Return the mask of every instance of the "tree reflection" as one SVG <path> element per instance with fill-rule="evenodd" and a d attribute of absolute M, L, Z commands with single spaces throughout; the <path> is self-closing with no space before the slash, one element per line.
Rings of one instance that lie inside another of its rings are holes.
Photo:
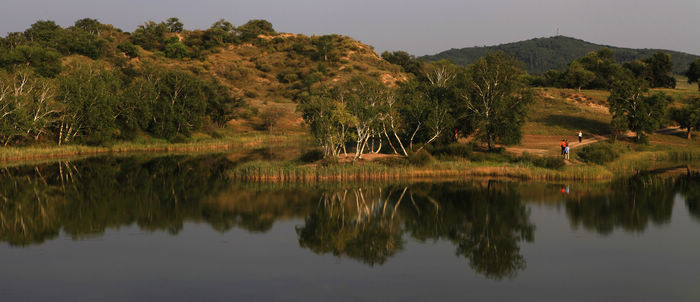
<path fill-rule="evenodd" d="M 390 257 L 403 248 L 402 232 L 395 214 L 405 195 L 405 189 L 398 199 L 391 200 L 392 192 L 385 193 L 382 189 L 369 189 L 355 188 L 323 193 L 316 208 L 306 217 L 304 226 L 297 228 L 300 245 L 320 254 L 331 253 L 337 256 L 344 255 L 361 261 L 372 266 L 376 264 L 382 264 Z"/>
<path fill-rule="evenodd" d="M 338 256 L 345 255 L 371 265 L 380 264 L 403 247 L 402 233 L 407 233 L 420 240 L 433 239 L 445 239 L 455 244 L 457 255 L 467 258 L 472 268 L 490 278 L 512 277 L 525 268 L 525 260 L 520 253 L 520 242 L 534 240 L 534 226 L 529 221 L 529 212 L 521 202 L 518 195 L 510 186 L 489 181 L 485 186 L 462 184 L 416 185 L 411 187 L 395 188 L 383 191 L 375 190 L 369 195 L 367 190 L 358 189 L 332 192 L 325 193 L 318 207 L 306 218 L 304 226 L 297 229 L 302 247 L 306 247 L 317 253 L 331 253 Z"/>
<path fill-rule="evenodd" d="M 669 223 L 671 217 L 675 192 L 674 180 L 670 178 L 661 178 L 650 175 L 638 175 L 631 178 L 617 181 L 611 184 L 609 189 L 589 194 L 566 198 L 566 212 L 573 227 L 582 226 L 587 229 L 596 231 L 601 234 L 608 234 L 618 227 L 628 231 L 643 232 L 647 227 L 649 222 L 657 224 Z"/>
<path fill-rule="evenodd" d="M 678 178 L 677 185 L 678 190 L 685 199 L 685 203 L 688 210 L 691 216 L 700 221 L 700 173 L 694 172 L 690 172 L 686 175 L 682 176 Z"/>
<path fill-rule="evenodd" d="M 447 239 L 456 245 L 456 254 L 468 259 L 471 267 L 476 271 L 490 278 L 497 279 L 514 276 L 526 267 L 526 262 L 520 251 L 520 243 L 534 241 L 534 225 L 529 222 L 529 211 L 521 201 L 519 195 L 510 184 L 491 181 L 482 184 L 476 183 L 455 185 L 451 184 L 435 185 L 416 190 L 416 203 L 428 206 L 420 210 L 413 211 L 411 219 L 406 219 L 408 231 L 418 239 Z"/>
<path fill-rule="evenodd" d="M 164 230 L 177 235 L 186 221 L 205 222 L 220 233 L 239 227 L 251 232 L 266 232 L 281 218 L 305 218 L 296 229 L 300 246 L 316 253 L 347 257 L 372 266 L 383 264 L 403 249 L 408 235 L 420 241 L 447 241 L 453 245 L 456 255 L 465 260 L 474 271 L 492 279 L 514 277 L 527 266 L 520 244 L 534 241 L 534 227 L 527 205 L 521 202 L 521 194 L 530 193 L 531 187 L 500 181 L 475 181 L 463 183 L 428 183 L 405 185 L 324 185 L 323 189 L 299 186 L 241 184 L 232 182 L 226 175 L 232 163 L 223 156 L 186 157 L 172 156 L 157 158 L 100 158 L 38 166 L 0 169 L 0 241 L 19 246 L 39 243 L 54 238 L 62 232 L 76 238 L 99 235 L 108 229 L 137 224 L 141 229 L 151 231 Z M 639 175 L 629 179 L 617 181 L 605 188 L 591 193 L 571 192 L 564 203 L 571 225 L 607 234 L 618 228 L 639 232 L 644 231 L 649 223 L 660 224 L 670 222 L 674 196 L 678 191 L 685 197 L 688 211 L 700 220 L 700 188 L 697 175 L 689 175 L 674 179 Z"/>

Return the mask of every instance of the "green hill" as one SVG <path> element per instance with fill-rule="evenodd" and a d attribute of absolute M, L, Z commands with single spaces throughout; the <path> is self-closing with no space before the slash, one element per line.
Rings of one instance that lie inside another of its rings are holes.
<path fill-rule="evenodd" d="M 452 49 L 433 55 L 428 55 L 420 58 L 430 61 L 436 61 L 446 59 L 460 65 L 466 65 L 490 51 L 502 51 L 513 56 L 525 64 L 526 70 L 531 73 L 542 73 L 551 69 L 563 70 L 572 60 L 583 56 L 590 52 L 603 48 L 609 48 L 614 51 L 617 62 L 625 62 L 648 57 L 658 51 L 671 54 L 674 65 L 673 72 L 679 74 L 685 72 L 691 62 L 699 58 L 700 56 L 674 51 L 655 49 L 634 49 L 595 44 L 574 38 L 562 36 L 556 36 L 545 38 L 539 38 L 523 41 L 492 46 Z"/>

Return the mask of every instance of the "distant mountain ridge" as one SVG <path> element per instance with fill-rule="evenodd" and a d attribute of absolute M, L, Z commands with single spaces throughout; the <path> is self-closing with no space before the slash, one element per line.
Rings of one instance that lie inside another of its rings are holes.
<path fill-rule="evenodd" d="M 430 61 L 436 61 L 446 59 L 460 65 L 467 65 L 490 51 L 502 51 L 513 56 L 524 64 L 525 69 L 530 73 L 542 73 L 551 69 L 563 70 L 573 60 L 583 56 L 590 52 L 603 48 L 608 48 L 614 51 L 616 61 L 620 63 L 648 57 L 658 51 L 670 54 L 674 65 L 673 72 L 679 74 L 686 71 L 690 63 L 700 57 L 696 55 L 676 51 L 657 49 L 634 49 L 595 44 L 582 40 L 564 36 L 553 36 L 555 37 L 539 38 L 493 46 L 477 47 L 470 47 L 458 49 L 452 49 L 433 55 L 422 56 L 421 58 Z"/>

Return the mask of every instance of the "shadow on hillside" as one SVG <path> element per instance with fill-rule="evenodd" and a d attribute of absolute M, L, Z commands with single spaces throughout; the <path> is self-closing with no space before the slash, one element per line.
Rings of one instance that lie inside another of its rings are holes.
<path fill-rule="evenodd" d="M 563 115 L 556 115 L 556 114 L 539 118 L 534 120 L 535 122 L 542 123 L 549 126 L 557 126 L 572 130 L 573 131 L 581 130 L 581 131 L 599 135 L 606 135 L 611 133 L 610 124 L 583 117 Z"/>

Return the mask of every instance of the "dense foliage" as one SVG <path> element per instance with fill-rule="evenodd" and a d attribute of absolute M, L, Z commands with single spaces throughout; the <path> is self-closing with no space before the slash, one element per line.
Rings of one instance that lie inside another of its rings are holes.
<path fill-rule="evenodd" d="M 434 143 L 444 144 L 455 141 L 461 129 L 461 135 L 472 135 L 486 143 L 490 150 L 495 150 L 495 143 L 508 144 L 518 143 L 522 135 L 521 130 L 525 120 L 526 108 L 532 96 L 524 81 L 522 72 L 513 58 L 501 53 L 493 53 L 465 69 L 445 61 L 420 66 L 420 76 L 413 77 L 393 88 L 388 87 L 372 79 L 356 78 L 342 85 L 325 86 L 301 98 L 298 108 L 326 156 L 338 156 L 342 152 L 347 156 L 347 143 L 354 141 L 354 158 L 361 158 L 366 152 L 377 153 L 381 151 L 383 144 L 387 144 L 395 154 L 400 154 L 412 158 L 427 146 Z M 397 54 L 384 54 L 389 57 Z"/>
<path fill-rule="evenodd" d="M 629 130 L 634 132 L 638 141 L 642 140 L 646 135 L 660 128 L 666 117 L 667 107 L 672 101 L 671 97 L 661 92 L 649 94 L 644 81 L 636 79 L 621 81 L 616 82 L 608 99 L 609 106 L 609 110 L 612 115 L 612 128 L 619 133 Z"/>

